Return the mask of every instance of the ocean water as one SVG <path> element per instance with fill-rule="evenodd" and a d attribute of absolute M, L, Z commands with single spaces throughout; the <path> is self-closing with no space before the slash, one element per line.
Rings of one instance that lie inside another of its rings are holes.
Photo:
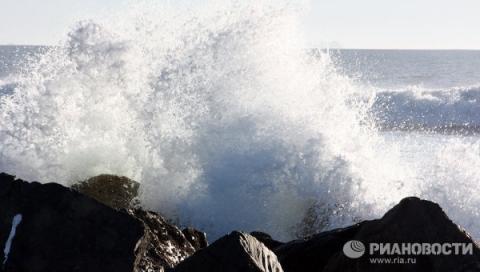
<path fill-rule="evenodd" d="M 296 236 L 350 224 L 359 220 L 377 218 L 403 197 L 414 195 L 438 202 L 455 222 L 459 223 L 476 238 L 480 239 L 480 215 L 477 208 L 480 204 L 480 139 L 477 134 L 480 123 L 480 51 L 307 50 L 301 23 L 302 9 L 293 4 L 271 4 L 252 1 L 219 3 L 214 1 L 199 9 L 181 9 L 177 7 L 136 3 L 126 11 L 108 18 L 79 22 L 57 47 L 0 47 L 0 169 L 26 179 L 68 184 L 102 173 L 125 175 L 142 183 L 141 201 L 144 206 L 206 231 L 213 239 L 234 229 L 266 231 L 279 239 L 290 239 Z"/>
<path fill-rule="evenodd" d="M 463 134 L 478 133 L 480 114 L 478 104 L 480 89 L 480 51 L 429 50 L 343 50 L 330 52 L 339 70 L 362 85 L 368 85 L 374 89 L 376 96 L 371 113 L 377 125 L 389 129 L 401 129 L 431 131 L 433 130 L 446 133 Z"/>

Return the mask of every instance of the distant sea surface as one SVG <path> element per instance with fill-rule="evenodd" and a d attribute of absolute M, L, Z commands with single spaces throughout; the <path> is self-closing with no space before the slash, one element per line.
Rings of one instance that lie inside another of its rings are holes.
<path fill-rule="evenodd" d="M 4 45 L 0 47 L 0 81 L 2 78 L 4 79 L 10 75 L 12 75 L 19 71 L 25 64 L 27 60 L 34 57 L 36 53 L 39 53 L 47 47 L 39 46 L 22 46 Z"/>

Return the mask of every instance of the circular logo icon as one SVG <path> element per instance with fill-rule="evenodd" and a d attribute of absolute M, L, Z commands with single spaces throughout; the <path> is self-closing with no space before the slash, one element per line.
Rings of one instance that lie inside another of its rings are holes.
<path fill-rule="evenodd" d="M 343 248 L 344 255 L 350 258 L 355 259 L 359 258 L 364 255 L 365 251 L 365 247 L 363 243 L 360 241 L 355 240 L 351 240 L 351 241 L 346 242 Z"/>

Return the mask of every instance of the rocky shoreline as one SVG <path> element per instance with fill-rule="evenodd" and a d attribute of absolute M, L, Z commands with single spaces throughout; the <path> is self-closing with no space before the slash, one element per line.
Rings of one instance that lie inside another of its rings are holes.
<path fill-rule="evenodd" d="M 97 198 L 82 194 L 77 190 L 52 183 L 44 184 L 20 180 L 3 172 L 0 176 L 0 243 L 4 251 L 0 256 L 0 271 L 119 271 L 224 272 L 262 272 L 407 271 L 480 271 L 480 249 L 468 234 L 448 218 L 439 205 L 429 201 L 413 197 L 404 199 L 379 219 L 359 223 L 350 227 L 323 232 L 303 239 L 283 243 L 275 240 L 266 233 L 256 232 L 248 233 L 235 231 L 208 245 L 206 234 L 193 228 L 181 229 L 158 214 L 136 206 L 117 208 L 106 204 Z M 447 254 L 436 252 L 434 245 L 458 245 L 467 251 L 457 254 L 451 251 Z M 402 246 L 402 251 L 394 250 L 387 255 L 375 246 L 387 244 Z M 405 251 L 407 243 L 418 245 L 428 245 L 429 252 Z M 377 263 L 377 259 L 387 259 L 395 263 Z M 347 246 L 353 246 L 354 254 L 349 254 Z"/>

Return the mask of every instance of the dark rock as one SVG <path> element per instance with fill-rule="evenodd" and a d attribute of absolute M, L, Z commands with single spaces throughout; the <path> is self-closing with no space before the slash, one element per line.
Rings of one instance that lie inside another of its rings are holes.
<path fill-rule="evenodd" d="M 268 248 L 273 251 L 280 246 L 284 244 L 284 243 L 274 240 L 269 234 L 262 232 L 258 231 L 255 231 L 250 233 L 250 235 L 251 235 L 261 242 Z"/>
<path fill-rule="evenodd" d="M 266 272 L 283 272 L 282 268 L 273 252 L 252 236 L 248 234 L 237 232 L 234 232 L 216 241 L 208 247 L 198 251 L 193 255 L 182 262 L 172 271 L 176 272 Z"/>
<path fill-rule="evenodd" d="M 208 242 L 207 240 L 206 233 L 197 230 L 193 228 L 189 227 L 190 228 L 185 228 L 182 232 L 185 236 L 185 237 L 195 249 L 196 250 L 202 249 L 208 246 Z"/>
<path fill-rule="evenodd" d="M 137 200 L 140 184 L 137 182 L 126 177 L 122 177 L 113 175 L 105 175 L 105 174 L 90 178 L 84 181 L 78 182 L 72 185 L 72 189 L 89 196 L 106 205 L 115 209 L 126 209 L 131 208 L 138 204 Z"/>
<path fill-rule="evenodd" d="M 473 255 L 436 255 L 410 256 L 415 258 L 417 263 L 392 266 L 391 264 L 385 265 L 371 264 L 368 257 L 369 253 L 363 258 L 355 260 L 347 258 L 343 253 L 337 253 L 330 261 L 323 271 L 386 271 L 384 270 L 394 271 L 480 271 L 480 250 L 468 235 L 449 219 L 438 204 L 412 197 L 403 200 L 383 216 L 382 219 L 366 222 L 355 235 L 352 239 L 362 241 L 367 247 L 371 243 L 426 243 L 430 244 L 437 243 L 464 243 L 473 245 Z M 472 270 L 466 269 L 475 267 L 478 269 Z M 372 257 L 381 257 L 375 255 Z"/>
<path fill-rule="evenodd" d="M 76 192 L 57 184 L 27 183 L 5 174 L 0 174 L 0 243 L 3 247 L 6 243 L 12 228 L 12 219 L 17 215 L 21 215 L 22 219 L 16 229 L 7 258 L 0 253 L 0 263 L 4 263 L 2 271 L 133 271 L 136 257 L 133 253 L 139 240 L 144 234 L 142 225 L 139 221 L 125 213 L 116 211 Z"/>
<path fill-rule="evenodd" d="M 378 220 L 366 221 L 348 228 L 335 230 L 318 234 L 309 239 L 294 241 L 279 247 L 275 251 L 285 271 L 322 271 L 326 272 L 367 271 L 480 271 L 480 250 L 468 235 L 449 219 L 437 204 L 427 201 L 412 197 L 403 200 Z M 473 255 L 426 255 L 404 256 L 394 255 L 388 256 L 370 255 L 369 248 L 371 243 L 460 243 L 473 244 Z M 365 245 L 366 251 L 364 255 L 357 259 L 347 258 L 343 252 L 343 247 L 346 242 L 352 240 L 360 241 Z M 415 258 L 415 264 L 371 264 L 371 257 L 387 257 L 393 259 L 401 257 L 408 262 L 408 258 Z"/>
<path fill-rule="evenodd" d="M 290 242 L 278 247 L 274 250 L 285 272 L 302 271 L 308 272 L 311 271 L 322 271 L 323 267 L 329 262 L 330 258 L 338 252 L 341 252 L 344 245 L 347 241 L 351 240 L 354 235 L 358 230 L 362 224 L 358 224 L 351 227 L 324 232 L 303 240 L 297 240 Z"/>
<path fill-rule="evenodd" d="M 153 212 L 145 211 L 140 209 L 128 210 L 131 215 L 143 222 L 145 235 L 140 241 L 137 247 L 136 253 L 137 257 L 136 271 L 157 271 L 163 268 L 172 268 L 187 257 L 194 253 L 196 249 L 185 236 L 177 227 L 170 224 L 161 216 Z"/>
<path fill-rule="evenodd" d="M 276 241 L 266 233 L 256 232 L 249 234 L 233 232 L 208 246 L 205 234 L 192 228 L 181 231 L 158 214 L 140 209 L 122 209 L 131 206 L 132 195 L 122 195 L 127 202 L 109 202 L 115 209 L 101 203 L 93 198 L 57 184 L 28 183 L 6 174 L 0 173 L 0 244 L 4 252 L 0 257 L 0 271 L 19 271 L 23 272 L 44 271 L 121 271 L 136 272 L 145 271 L 204 272 L 299 272 L 321 271 L 325 272 L 400 271 L 452 271 L 457 272 L 480 271 L 480 250 L 468 235 L 449 219 L 437 204 L 416 198 L 406 198 L 384 215 L 381 219 L 362 222 L 353 226 L 321 233 L 307 238 L 286 243 Z M 422 244 L 462 243 L 473 247 L 470 255 L 401 255 L 396 253 L 388 256 L 368 252 L 373 243 Z M 353 240 L 360 241 L 366 248 L 364 255 L 354 259 L 347 257 L 343 251 L 345 243 Z M 415 260 L 410 264 L 384 264 L 372 263 L 372 258 L 386 258 L 391 260 Z"/>
<path fill-rule="evenodd" d="M 161 271 L 165 268 L 172 267 L 195 251 L 193 247 L 180 230 L 170 224 L 160 215 L 138 209 L 126 211 L 116 210 L 76 191 L 57 184 L 42 184 L 35 182 L 29 183 L 2 173 L 0 177 L 0 244 L 4 249 L 8 247 L 8 241 L 12 242 L 7 257 L 0 253 L 0 271 L 108 271 Z M 15 236 L 11 235 L 15 229 Z"/>

